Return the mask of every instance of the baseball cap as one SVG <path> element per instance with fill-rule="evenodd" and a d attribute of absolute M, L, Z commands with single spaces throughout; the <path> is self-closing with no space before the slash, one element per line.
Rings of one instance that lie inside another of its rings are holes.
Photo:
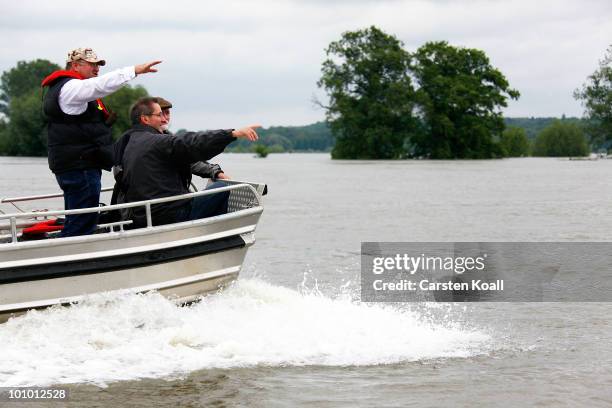
<path fill-rule="evenodd" d="M 78 48 L 69 52 L 67 58 L 67 62 L 82 60 L 92 63 L 95 63 L 101 66 L 105 65 L 106 61 L 98 58 L 97 54 L 90 48 Z"/>
<path fill-rule="evenodd" d="M 171 102 L 161 97 L 155 97 L 155 98 L 160 106 L 161 109 L 168 109 L 173 107 L 171 106 L 173 106 Z"/>

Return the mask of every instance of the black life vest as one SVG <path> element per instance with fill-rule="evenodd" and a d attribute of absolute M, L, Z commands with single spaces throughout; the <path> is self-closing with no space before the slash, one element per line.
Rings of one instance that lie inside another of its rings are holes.
<path fill-rule="evenodd" d="M 56 71 L 43 80 L 42 87 L 48 86 L 49 89 L 44 98 L 43 109 L 48 121 L 48 159 L 50 168 L 55 174 L 73 170 L 92 169 L 101 169 L 110 170 L 113 164 L 113 157 L 111 128 L 105 123 L 108 113 L 101 100 L 92 101 L 88 103 L 87 108 L 81 115 L 69 115 L 63 112 L 59 105 L 59 96 L 62 86 L 71 79 L 82 79 L 78 73 L 71 71 Z"/>

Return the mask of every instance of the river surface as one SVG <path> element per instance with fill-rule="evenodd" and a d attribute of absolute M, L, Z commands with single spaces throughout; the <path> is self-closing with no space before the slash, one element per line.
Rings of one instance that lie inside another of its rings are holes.
<path fill-rule="evenodd" d="M 541 407 L 612 407 L 612 303 L 363 303 L 359 302 L 360 246 L 362 241 L 519 241 L 610 241 L 612 230 L 612 160 L 582 161 L 531 158 L 484 161 L 332 161 L 327 154 L 274 154 L 263 160 L 244 154 L 224 154 L 218 160 L 232 178 L 264 182 L 270 185 L 255 244 L 249 251 L 239 281 L 232 287 L 189 307 L 178 307 L 153 292 L 146 295 L 104 294 L 72 307 L 33 312 L 0 325 L 0 386 L 66 386 L 70 391 L 70 400 L 54 406 L 91 407 L 141 406 L 146 407 L 188 406 L 319 407 L 410 407 L 536 406 Z M 0 157 L 0 197 L 56 192 L 56 184 L 43 159 Z M 28 403 L 29 407 L 55 405 Z M 106 186 L 112 179 L 105 173 Z"/>

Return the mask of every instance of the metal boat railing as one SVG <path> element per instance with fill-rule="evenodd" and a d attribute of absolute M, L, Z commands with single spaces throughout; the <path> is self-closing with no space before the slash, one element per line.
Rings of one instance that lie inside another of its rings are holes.
<path fill-rule="evenodd" d="M 17 243 L 17 220 L 26 218 L 41 217 L 53 217 L 68 215 L 110 211 L 145 206 L 147 228 L 153 228 L 151 210 L 151 206 L 155 204 L 164 203 L 230 191 L 230 196 L 228 204 L 228 212 L 233 212 L 261 205 L 261 195 L 265 194 L 266 190 L 265 185 L 245 183 L 243 182 L 233 182 L 227 186 L 174 196 L 134 202 L 98 207 L 94 207 L 82 209 L 66 210 L 36 211 L 8 214 L 0 214 L 0 221 L 5 220 L 9 220 L 10 224 L 10 231 L 11 243 Z M 8 203 L 62 197 L 64 194 L 48 194 L 44 195 L 0 199 L 0 203 Z M 101 191 L 109 191 L 113 188 L 105 188 Z"/>
<path fill-rule="evenodd" d="M 26 201 L 30 201 L 46 199 L 63 197 L 63 192 L 61 193 L 56 193 L 40 195 L 26 196 L 22 197 L 8 198 L 4 198 L 0 199 L 0 203 L 10 203 Z M 101 189 L 101 192 L 105 192 L 112 191 L 114 187 L 106 187 Z"/>

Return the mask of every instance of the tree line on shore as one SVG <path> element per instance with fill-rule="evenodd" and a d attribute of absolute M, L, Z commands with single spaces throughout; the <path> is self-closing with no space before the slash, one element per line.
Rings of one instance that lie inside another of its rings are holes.
<path fill-rule="evenodd" d="M 399 159 L 403 158 L 462 159 L 529 156 L 583 156 L 591 150 L 609 149 L 612 138 L 612 46 L 607 52 L 599 67 L 574 94 L 585 106 L 585 118 L 505 118 L 500 114 L 508 99 L 518 99 L 519 92 L 511 88 L 503 74 L 491 65 L 484 51 L 452 46 L 445 42 L 428 42 L 413 53 L 406 51 L 400 41 L 375 27 L 344 33 L 341 39 L 329 45 L 318 85 L 326 91 L 329 97 L 328 105 L 318 102 L 326 111 L 326 121 L 304 126 L 285 127 L 277 126 L 261 130 L 259 144 L 253 147 L 239 141 L 227 149 L 236 153 L 256 150 L 260 153 L 295 151 L 331 151 L 333 159 Z M 22 61 L 0 76 L 0 155 L 25 156 L 46 156 L 45 118 L 42 112 L 42 79 L 61 67 L 49 61 L 38 59 L 30 62 Z M 126 86 L 103 100 L 107 107 L 117 113 L 112 135 L 116 138 L 130 127 L 128 112 L 130 105 L 137 99 L 149 93 L 141 86 Z"/>
<path fill-rule="evenodd" d="M 500 149 L 503 153 L 503 157 L 550 156 L 556 157 L 579 156 L 585 156 L 591 151 L 585 135 L 585 130 L 588 126 L 588 121 L 582 119 L 561 117 L 563 118 L 504 118 L 505 129 L 499 139 Z M 279 127 L 271 127 L 260 131 L 260 140 L 258 146 L 253 146 L 241 141 L 231 144 L 227 151 L 237 153 L 255 152 L 255 149 L 266 149 L 265 153 L 300 152 L 331 152 L 335 142 L 330 127 L 324 122 L 317 123 L 305 126 Z"/>

